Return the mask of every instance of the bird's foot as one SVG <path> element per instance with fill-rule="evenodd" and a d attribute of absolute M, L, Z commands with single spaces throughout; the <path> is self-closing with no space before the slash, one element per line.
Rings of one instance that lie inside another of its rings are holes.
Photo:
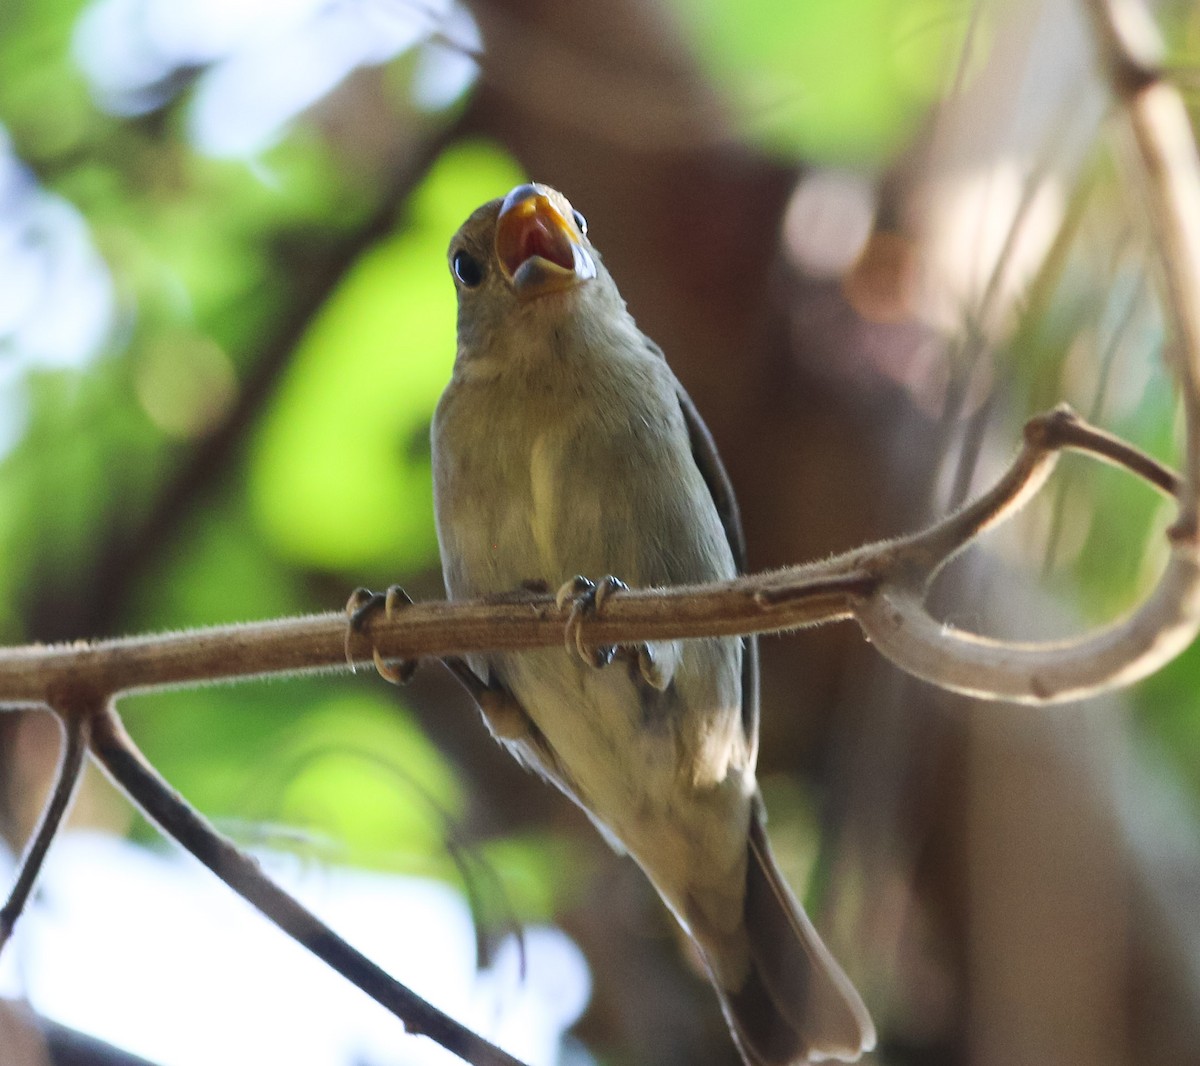
<path fill-rule="evenodd" d="M 348 619 L 345 641 L 346 658 L 353 670 L 354 664 L 351 645 L 355 635 L 362 632 L 369 617 L 382 608 L 386 618 L 390 620 L 405 607 L 414 603 L 400 585 L 391 585 L 384 594 L 360 587 L 351 594 L 345 609 Z M 398 685 L 408 684 L 417 668 L 417 660 L 386 661 L 373 644 L 372 655 L 377 671 L 385 680 Z"/>
<path fill-rule="evenodd" d="M 602 645 L 590 649 L 583 640 L 584 620 L 597 616 L 612 595 L 628 589 L 626 583 L 612 575 L 603 576 L 599 582 L 593 582 L 580 574 L 560 586 L 556 596 L 556 602 L 560 610 L 570 601 L 571 609 L 565 627 L 564 640 L 568 652 L 574 651 L 588 664 L 598 668 L 606 667 L 617 657 L 636 660 L 640 676 L 650 686 L 662 692 L 669 684 L 670 678 L 657 661 L 653 648 L 644 642 L 633 645 Z"/>
<path fill-rule="evenodd" d="M 585 619 L 595 617 L 613 592 L 627 589 L 628 585 L 611 575 L 606 575 L 597 583 L 581 575 L 577 575 L 560 586 L 556 594 L 556 603 L 560 611 L 570 602 L 571 609 L 564 627 L 564 641 L 567 652 L 576 652 L 583 661 L 597 668 L 607 667 L 616 656 L 616 646 L 603 645 L 592 648 L 586 646 L 583 639 L 583 624 Z"/>

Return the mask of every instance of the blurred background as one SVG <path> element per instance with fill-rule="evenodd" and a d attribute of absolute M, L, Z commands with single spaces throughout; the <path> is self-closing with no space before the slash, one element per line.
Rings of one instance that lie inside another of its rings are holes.
<path fill-rule="evenodd" d="M 430 499 L 428 420 L 454 359 L 454 298 L 443 252 L 468 211 L 527 177 L 558 186 L 579 208 L 641 326 L 660 343 L 714 432 L 739 494 L 755 569 L 803 561 L 919 527 L 989 481 L 1016 448 L 1023 419 L 1062 400 L 1171 463 L 1178 425 L 1142 211 L 1077 3 L 1063 0 L 590 0 L 6 0 L 0 7 L 0 640 L 60 641 L 339 609 L 354 586 L 402 582 L 416 599 L 442 596 Z M 950 698 L 889 668 L 849 625 L 765 641 L 762 777 L 776 850 L 826 938 L 861 990 L 881 1031 L 873 1063 L 1084 1065 L 1194 1063 L 1200 1043 L 1200 649 L 1121 696 L 1040 711 Z M 610 853 L 574 808 L 502 754 L 455 683 L 432 663 L 403 691 L 370 676 L 297 680 L 139 697 L 122 706 L 133 736 L 174 785 L 366 952 L 426 995 L 533 1063 L 735 1064 L 712 992 L 640 873 Z M 406 1063 L 451 1061 L 323 971 L 156 833 L 94 772 L 0 968 L 0 1063 Z M 1118 615 L 1147 591 L 1160 569 L 1170 508 L 1127 476 L 1070 458 L 1033 506 L 954 565 L 936 588 L 937 611 L 960 627 L 1012 638 L 1064 635 Z M 0 714 L 0 828 L 12 863 L 33 825 L 57 755 L 58 731 L 46 714 Z M 1172 64 L 1186 76 L 1200 42 L 1200 10 L 1172 0 L 1156 10 Z"/>

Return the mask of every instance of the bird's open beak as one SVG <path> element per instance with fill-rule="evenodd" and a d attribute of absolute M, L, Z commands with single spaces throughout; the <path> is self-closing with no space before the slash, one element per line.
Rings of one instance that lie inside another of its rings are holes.
<path fill-rule="evenodd" d="M 597 275 L 595 263 L 576 224 L 571 206 L 562 195 L 544 185 L 526 184 L 514 188 L 505 198 L 498 216 L 495 240 L 497 258 L 519 298 L 525 300 L 548 293 L 566 290 Z"/>

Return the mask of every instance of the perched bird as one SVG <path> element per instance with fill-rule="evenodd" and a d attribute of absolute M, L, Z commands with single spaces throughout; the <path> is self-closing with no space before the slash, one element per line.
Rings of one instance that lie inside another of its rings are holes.
<path fill-rule="evenodd" d="M 451 599 L 477 598 L 539 583 L 576 602 L 576 625 L 622 584 L 651 587 L 731 579 L 745 564 L 737 506 L 708 431 L 656 345 L 640 332 L 588 236 L 585 220 L 558 191 L 527 183 L 476 210 L 454 236 L 448 254 L 458 294 L 458 358 L 432 424 L 435 511 L 446 589 Z M 852 1061 L 875 1044 L 874 1029 L 863 1003 L 785 884 L 768 848 L 755 772 L 758 739 L 757 658 L 753 642 L 726 638 L 662 642 L 631 649 L 553 649 L 472 656 L 468 661 L 486 691 L 482 704 L 494 733 L 512 753 L 579 804 L 614 847 L 633 856 L 699 949 L 745 1062 L 769 1066 L 831 1058 Z M 598 588 L 574 575 L 602 578 Z"/>

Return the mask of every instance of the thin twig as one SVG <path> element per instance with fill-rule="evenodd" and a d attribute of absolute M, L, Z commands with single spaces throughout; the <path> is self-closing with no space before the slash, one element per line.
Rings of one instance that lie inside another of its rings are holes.
<path fill-rule="evenodd" d="M 1090 455 L 1134 474 L 1168 496 L 1177 498 L 1184 486 L 1179 476 L 1139 449 L 1109 433 L 1083 421 L 1066 405 L 1061 405 L 1052 412 L 1034 417 L 1027 422 L 1024 431 L 1025 445 L 1007 472 L 992 489 L 933 527 L 902 542 L 915 559 L 920 579 L 926 586 L 952 558 L 976 537 L 1013 514 L 1033 496 L 1049 476 L 1062 450 L 1074 450 Z"/>
<path fill-rule="evenodd" d="M 64 730 L 56 781 L 20 862 L 18 875 L 7 900 L 0 910 L 0 953 L 4 949 L 33 890 L 50 846 L 69 808 L 80 778 L 88 739 L 88 719 L 82 715 L 59 719 Z"/>
<path fill-rule="evenodd" d="M 519 1061 L 428 1003 L 389 975 L 266 877 L 256 862 L 227 839 L 175 792 L 145 759 L 127 733 L 111 703 L 95 715 L 90 747 L 94 756 L 125 793 L 170 837 L 181 845 L 273 923 L 402 1021 L 408 1033 L 426 1036 L 474 1066 L 522 1066 Z"/>
<path fill-rule="evenodd" d="M 1078 419 L 1056 421 L 1047 430 L 1055 436 L 1056 446 L 1085 452 L 1114 466 L 1128 470 L 1144 480 L 1165 496 L 1178 499 L 1184 491 L 1184 482 L 1177 474 L 1145 453 L 1112 434 Z"/>
<path fill-rule="evenodd" d="M 1195 533 L 1200 482 L 1200 161 L 1188 116 L 1178 92 L 1163 80 L 1158 65 L 1162 51 L 1146 8 L 1128 0 L 1088 0 L 1085 6 L 1101 56 L 1136 151 L 1135 163 L 1141 195 L 1136 200 L 1145 210 L 1160 263 L 1170 317 L 1179 350 L 1174 364 L 1179 376 L 1186 432 L 1184 475 L 1187 490 L 1181 502 L 1180 525 Z"/>

